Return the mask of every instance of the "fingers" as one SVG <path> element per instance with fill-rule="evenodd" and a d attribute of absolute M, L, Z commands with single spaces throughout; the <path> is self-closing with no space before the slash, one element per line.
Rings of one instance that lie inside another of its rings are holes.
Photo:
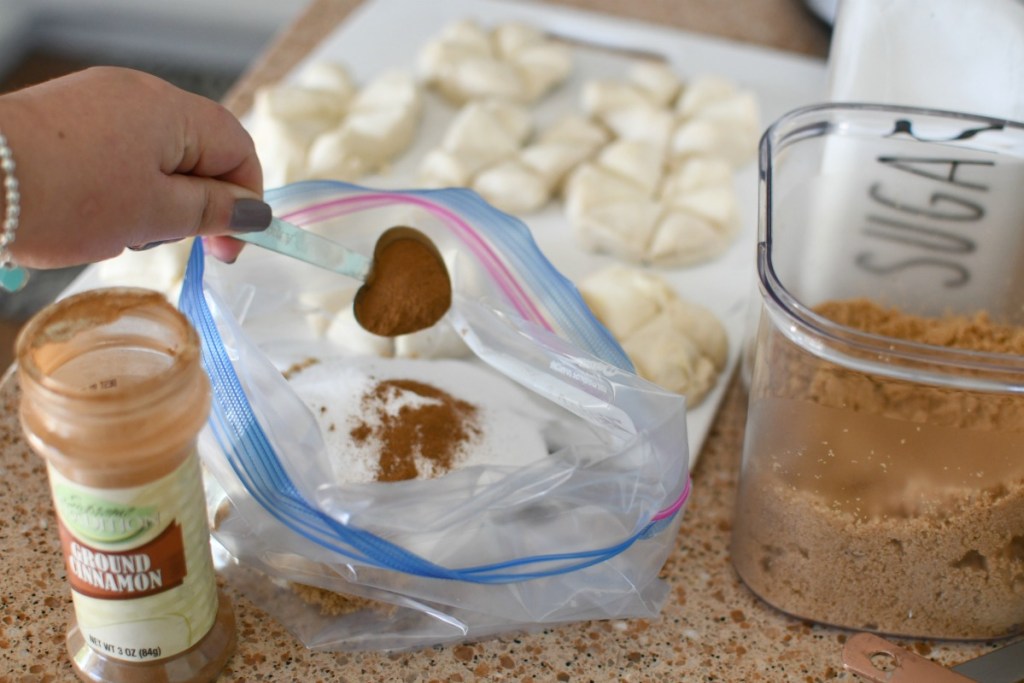
<path fill-rule="evenodd" d="M 243 248 L 245 243 L 232 237 L 222 236 L 212 236 L 203 238 L 204 245 L 206 252 L 221 261 L 228 263 L 233 263 L 237 258 Z"/>
<path fill-rule="evenodd" d="M 223 235 L 267 228 L 271 217 L 270 208 L 262 202 L 262 173 L 252 140 L 237 119 L 216 102 L 179 89 L 153 76 L 126 69 L 97 67 L 4 97 L 5 110 L 21 114 L 5 113 L 5 127 L 14 130 L 23 117 L 25 133 L 15 136 L 22 154 L 18 167 L 24 179 L 22 227 L 15 254 L 22 262 L 51 266 L 100 260 L 119 254 L 125 246 L 140 247 L 157 242 L 197 236 Z M 237 240 L 212 240 L 214 254 L 231 260 L 242 246 Z"/>
<path fill-rule="evenodd" d="M 173 175 L 162 179 L 158 190 L 150 194 L 150 202 L 139 222 L 143 232 L 137 233 L 130 245 L 136 246 L 154 241 L 197 236 L 230 235 L 235 232 L 248 232 L 267 229 L 272 217 L 270 207 L 249 190 L 217 179 L 185 175 Z"/>
<path fill-rule="evenodd" d="M 193 94 L 180 92 L 180 96 L 186 100 L 183 110 L 187 114 L 184 119 L 181 146 L 169 159 L 165 172 L 217 178 L 261 194 L 263 185 L 262 172 L 252 139 L 240 123 L 227 109 L 213 101 Z"/>
<path fill-rule="evenodd" d="M 206 252 L 225 263 L 234 263 L 244 246 L 243 242 L 222 234 L 228 231 L 241 232 L 267 229 L 271 219 L 271 208 L 259 199 L 239 193 L 238 187 L 260 194 L 262 190 L 262 172 L 251 137 L 229 111 L 214 102 L 195 97 L 185 131 L 185 142 L 178 162 L 171 172 L 185 177 L 172 176 L 172 180 L 200 180 L 204 177 L 215 180 L 198 183 L 204 207 L 198 214 L 196 234 L 203 236 Z M 225 224 L 224 214 L 230 202 L 230 210 Z M 182 193 L 187 199 L 190 189 L 183 189 Z M 193 205 L 190 209 L 194 217 L 197 210 Z M 184 184 L 194 186 L 196 182 Z"/>

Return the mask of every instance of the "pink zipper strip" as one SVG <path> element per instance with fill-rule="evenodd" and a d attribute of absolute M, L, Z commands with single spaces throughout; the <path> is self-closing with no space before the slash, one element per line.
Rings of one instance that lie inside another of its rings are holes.
<path fill-rule="evenodd" d="M 528 295 L 483 238 L 457 214 L 450 210 L 422 198 L 399 194 L 373 193 L 323 202 L 285 214 L 283 218 L 296 222 L 317 222 L 341 215 L 345 215 L 370 208 L 377 208 L 395 203 L 411 204 L 423 209 L 437 217 L 464 242 L 478 259 L 521 317 L 537 324 L 550 332 L 553 328 Z"/>
<path fill-rule="evenodd" d="M 654 515 L 650 520 L 654 522 L 671 517 L 677 513 L 683 506 L 690 495 L 692 479 L 687 475 L 685 487 L 678 497 L 669 507 L 665 508 Z"/>

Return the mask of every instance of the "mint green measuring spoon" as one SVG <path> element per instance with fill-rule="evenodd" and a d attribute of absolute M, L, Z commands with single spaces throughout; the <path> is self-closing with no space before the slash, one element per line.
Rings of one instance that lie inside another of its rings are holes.
<path fill-rule="evenodd" d="M 274 216 L 269 227 L 263 231 L 234 234 L 236 238 L 358 280 L 365 282 L 371 269 L 371 259 L 342 245 Z"/>
<path fill-rule="evenodd" d="M 415 228 L 400 226 L 389 228 L 378 238 L 372 259 L 337 243 L 275 217 L 266 231 L 235 234 L 239 239 L 364 282 L 354 298 L 353 309 L 357 322 L 365 329 L 375 334 L 391 337 L 426 329 L 439 321 L 450 307 L 452 298 L 451 283 L 443 258 L 437 248 L 427 236 Z"/>

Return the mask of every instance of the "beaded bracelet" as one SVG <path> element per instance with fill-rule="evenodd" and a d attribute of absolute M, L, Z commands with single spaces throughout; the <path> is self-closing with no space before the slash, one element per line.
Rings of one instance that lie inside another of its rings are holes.
<path fill-rule="evenodd" d="M 23 288 L 28 278 L 28 272 L 14 264 L 10 252 L 10 247 L 14 240 L 19 223 L 20 213 L 20 193 L 18 181 L 15 173 L 16 167 L 12 151 L 5 136 L 0 131 L 0 170 L 3 174 L 4 193 L 6 206 L 0 234 L 0 288 L 10 292 Z"/>

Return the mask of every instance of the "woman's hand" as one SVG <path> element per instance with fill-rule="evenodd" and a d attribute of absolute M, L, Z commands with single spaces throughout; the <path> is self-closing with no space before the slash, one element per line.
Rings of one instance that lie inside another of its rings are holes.
<path fill-rule="evenodd" d="M 207 250 L 222 260 L 233 261 L 243 243 L 222 235 L 267 228 L 272 214 L 262 200 L 262 173 L 251 138 L 234 116 L 216 102 L 178 89 L 158 78 L 130 69 L 102 67 L 89 69 L 0 97 L 0 126 L 13 151 L 21 193 L 20 226 L 10 250 L 15 262 L 33 268 L 51 268 L 97 261 L 118 255 L 123 249 L 200 235 L 206 237 Z"/>

